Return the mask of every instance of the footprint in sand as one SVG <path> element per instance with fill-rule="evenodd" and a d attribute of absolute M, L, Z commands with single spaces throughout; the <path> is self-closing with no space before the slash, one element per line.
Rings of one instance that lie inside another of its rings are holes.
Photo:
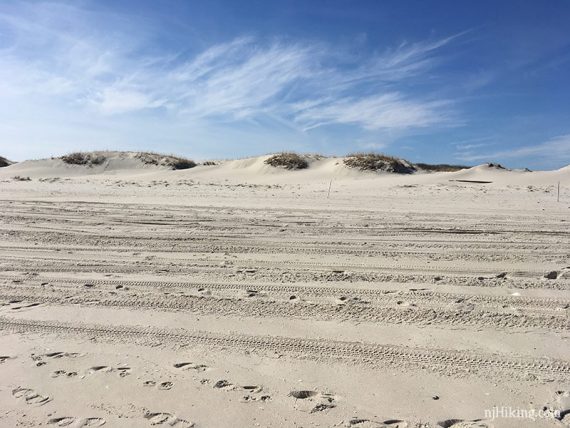
<path fill-rule="evenodd" d="M 260 392 L 262 389 L 262 387 L 255 385 L 250 385 L 242 386 L 236 385 L 224 379 L 223 379 L 216 382 L 212 387 L 217 389 L 232 390 L 243 390 L 254 393 Z"/>
<path fill-rule="evenodd" d="M 131 371 L 131 368 L 129 367 L 119 367 L 114 370 L 117 371 L 120 377 L 125 377 L 129 375 Z"/>
<path fill-rule="evenodd" d="M 480 419 L 474 420 L 451 419 L 440 422 L 438 422 L 438 426 L 444 428 L 491 428 L 494 426 L 488 422 Z"/>
<path fill-rule="evenodd" d="M 19 387 L 12 390 L 12 395 L 16 398 L 20 398 L 25 400 L 26 404 L 32 405 L 41 406 L 51 401 L 51 397 L 42 395 L 33 390 L 34 389 L 26 388 Z"/>
<path fill-rule="evenodd" d="M 271 396 L 269 395 L 257 395 L 259 396 L 253 395 L 248 395 L 250 394 L 243 396 L 241 400 L 240 401 L 244 403 L 255 402 L 266 402 L 271 400 Z"/>
<path fill-rule="evenodd" d="M 218 389 L 228 390 L 232 390 L 235 389 L 235 385 L 224 379 L 216 382 L 213 386 L 213 388 Z"/>
<path fill-rule="evenodd" d="M 270 400 L 271 398 L 269 395 L 260 393 L 264 390 L 261 386 L 255 385 L 246 385 L 242 386 L 236 385 L 224 379 L 216 382 L 213 386 L 213 388 L 218 389 L 229 391 L 240 391 L 248 393 L 242 397 L 241 402 L 247 403 L 250 402 L 265 402 Z M 202 379 L 201 383 L 208 383 L 206 379 Z"/>
<path fill-rule="evenodd" d="M 240 389 L 248 393 L 242 397 L 241 401 L 246 403 L 249 402 L 266 402 L 272 399 L 271 398 L 270 395 L 265 394 L 261 394 L 264 389 L 260 386 L 256 385 L 246 385 L 244 386 L 240 386 L 236 389 Z"/>
<path fill-rule="evenodd" d="M 555 399 L 550 403 L 542 408 L 542 410 L 545 414 L 549 413 L 556 419 L 562 422 L 566 426 L 570 426 L 570 391 L 560 390 L 555 392 Z"/>
<path fill-rule="evenodd" d="M 317 396 L 319 394 L 317 391 L 305 390 L 294 390 L 296 391 L 291 391 L 289 395 L 295 398 L 296 399 L 306 399 Z"/>
<path fill-rule="evenodd" d="M 190 362 L 181 362 L 179 363 L 175 363 L 173 366 L 178 369 L 187 370 L 206 371 L 208 368 L 208 366 L 201 364 L 197 364 Z"/>
<path fill-rule="evenodd" d="M 295 399 L 295 407 L 299 410 L 312 413 L 322 412 L 336 407 L 336 398 L 333 394 L 320 392 L 312 390 L 294 390 L 289 393 L 289 396 Z"/>
<path fill-rule="evenodd" d="M 103 372 L 111 372 L 112 370 L 112 368 L 108 366 L 94 366 L 88 369 L 88 374 L 93 374 Z"/>
<path fill-rule="evenodd" d="M 59 352 L 52 352 L 38 355 L 33 353 L 30 356 L 31 359 L 36 362 L 36 366 L 41 366 L 46 365 L 48 361 L 53 359 L 68 358 L 74 358 L 82 356 L 82 354 L 74 352 L 68 353 L 70 352 L 63 352 L 57 351 Z"/>
<path fill-rule="evenodd" d="M 53 372 L 52 372 L 51 376 L 52 378 L 65 377 L 69 378 L 77 376 L 79 374 L 76 372 L 68 372 L 64 370 L 57 370 Z"/>
<path fill-rule="evenodd" d="M 99 427 L 105 424 L 106 422 L 104 419 L 95 417 L 89 418 L 62 417 L 61 417 L 49 419 L 47 423 L 50 425 L 54 425 L 60 427 L 64 427 L 69 426 L 73 424 L 76 428 L 87 427 Z"/>
<path fill-rule="evenodd" d="M 62 427 L 68 426 L 75 422 L 77 418 L 69 417 L 59 417 L 57 418 L 53 418 L 47 421 L 48 424 L 57 426 Z"/>
<path fill-rule="evenodd" d="M 131 371 L 131 367 L 119 367 L 115 368 L 107 366 L 94 366 L 90 368 L 89 368 L 87 372 L 90 375 L 98 373 L 112 373 L 110 372 L 118 373 L 120 377 L 124 377 L 129 375 Z"/>
<path fill-rule="evenodd" d="M 165 425 L 173 427 L 186 428 L 190 428 L 196 425 L 192 422 L 179 418 L 173 414 L 160 412 L 146 412 L 143 417 L 150 422 L 150 425 Z"/>
<path fill-rule="evenodd" d="M 1 364 L 10 359 L 12 359 L 16 357 L 6 356 L 0 356 L 0 364 Z"/>
<path fill-rule="evenodd" d="M 146 387 L 156 387 L 161 390 L 171 390 L 174 385 L 174 383 L 168 381 L 162 382 L 157 385 L 157 382 L 153 380 L 148 380 L 144 382 L 143 381 L 143 386 Z"/>
<path fill-rule="evenodd" d="M 74 358 L 80 355 L 79 353 L 58 352 L 57 352 L 53 352 L 51 353 L 47 353 L 42 355 L 43 357 L 52 358 L 60 358 L 65 357 L 70 358 Z"/>
<path fill-rule="evenodd" d="M 344 423 L 344 427 L 369 428 L 407 428 L 410 426 L 406 421 L 398 420 L 387 420 L 383 422 L 379 422 L 361 418 L 354 418 Z"/>

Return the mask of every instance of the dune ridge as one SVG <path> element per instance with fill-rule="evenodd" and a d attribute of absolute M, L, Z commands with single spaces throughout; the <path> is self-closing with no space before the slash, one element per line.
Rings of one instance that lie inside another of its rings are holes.
<path fill-rule="evenodd" d="M 509 169 L 495 163 L 491 163 L 468 167 L 440 164 L 413 163 L 399 158 L 376 154 L 353 154 L 343 157 L 287 153 L 230 160 L 196 162 L 176 156 L 144 152 L 106 152 L 75 153 L 50 159 L 30 160 L 9 165 L 0 170 L 0 177 L 44 178 L 89 176 L 94 178 L 111 176 L 134 177 L 143 176 L 149 179 L 174 180 L 183 178 L 214 182 L 225 181 L 239 183 L 247 182 L 267 185 L 292 183 L 305 184 L 335 180 L 370 180 L 376 185 L 390 185 L 399 183 L 422 184 L 453 181 L 474 182 L 486 182 L 504 185 L 511 184 L 550 184 L 570 182 L 570 165 L 554 171 L 531 171 L 527 169 Z"/>

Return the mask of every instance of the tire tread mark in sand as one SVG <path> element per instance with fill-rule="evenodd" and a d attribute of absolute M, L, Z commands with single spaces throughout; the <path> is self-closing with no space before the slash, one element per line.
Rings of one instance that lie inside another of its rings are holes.
<path fill-rule="evenodd" d="M 275 281 L 280 283 L 293 282 L 325 282 L 336 281 L 353 283 L 353 281 L 430 284 L 434 283 L 465 286 L 490 287 L 505 287 L 523 289 L 537 289 L 570 290 L 570 280 L 543 281 L 543 271 L 529 278 L 525 272 L 512 272 L 507 282 L 488 276 L 481 276 L 480 271 L 473 271 L 471 276 L 458 275 L 457 272 L 434 272 L 410 273 L 404 274 L 399 272 L 398 268 L 388 269 L 375 269 L 365 272 L 352 272 L 351 276 L 338 275 L 328 268 L 317 270 L 296 270 L 291 277 L 290 270 L 284 270 L 281 264 L 265 267 L 261 279 Z M 57 273 L 73 273 L 134 274 L 144 272 L 150 273 L 163 272 L 161 265 L 145 266 L 141 265 L 133 266 L 127 266 L 123 263 L 89 264 L 82 262 L 74 261 L 70 264 L 54 262 L 43 265 L 36 263 L 23 263 L 15 270 L 13 262 L 3 266 L 2 278 L 21 278 L 22 274 L 17 272 L 25 272 L 29 275 L 36 275 L 44 272 Z M 168 273 L 173 275 L 180 274 L 209 275 L 210 277 L 218 275 L 222 279 L 226 279 L 229 271 L 223 268 L 209 266 L 192 268 L 190 262 L 182 268 L 169 265 Z"/>
<path fill-rule="evenodd" d="M 88 304 L 105 307 L 138 308 L 147 308 L 167 310 L 183 310 L 203 314 L 218 314 L 257 317 L 285 317 L 301 319 L 340 320 L 347 320 L 367 322 L 381 322 L 389 324 L 449 325 L 471 327 L 494 327 L 508 329 L 542 328 L 557 331 L 565 331 L 569 329 L 569 320 L 564 313 L 553 315 L 503 313 L 488 311 L 470 311 L 438 309 L 383 307 L 367 305 L 340 305 L 329 303 L 297 303 L 293 305 L 282 301 L 244 300 L 233 298 L 219 298 L 188 296 L 182 298 L 157 296 L 141 297 L 130 296 L 126 297 L 112 297 L 95 294 L 92 298 L 85 293 L 71 297 L 66 294 L 58 296 L 54 291 L 48 295 L 41 295 L 36 292 L 25 294 L 6 294 L 0 288 L 0 298 L 23 299 L 32 298 L 43 303 L 62 305 Z"/>
<path fill-rule="evenodd" d="M 306 358 L 344 361 L 375 366 L 389 365 L 395 368 L 418 368 L 451 376 L 473 374 L 494 379 L 504 378 L 525 380 L 526 374 L 531 373 L 557 379 L 561 381 L 570 379 L 570 362 L 561 360 L 503 356 L 499 355 L 460 351 L 414 348 L 400 346 L 369 343 L 283 337 L 275 336 L 258 336 L 217 334 L 198 331 L 179 331 L 126 326 L 112 326 L 77 324 L 28 320 L 19 320 L 0 317 L 0 329 L 16 333 L 59 334 L 82 336 L 95 336 L 102 340 L 116 341 L 166 343 L 179 345 L 183 343 L 230 349 L 237 348 L 265 352 L 280 352 Z"/>
<path fill-rule="evenodd" d="M 115 287 L 119 286 L 132 288 L 136 287 L 157 288 L 208 289 L 212 291 L 225 291 L 250 290 L 284 294 L 295 294 L 314 297 L 336 297 L 349 294 L 353 296 L 364 297 L 377 301 L 390 301 L 396 299 L 413 299 L 420 302 L 454 303 L 460 300 L 468 300 L 472 303 L 483 305 L 509 306 L 515 309 L 526 309 L 524 308 L 551 310 L 556 306 L 570 306 L 570 300 L 563 299 L 515 296 L 500 296 L 442 292 L 429 290 L 387 290 L 326 286 L 301 286 L 281 284 L 269 284 L 213 282 L 205 282 L 157 281 L 86 279 L 81 280 L 70 278 L 47 277 L 43 276 L 34 277 L 33 282 L 49 283 L 53 285 L 72 287 L 88 282 L 94 285 Z M 6 278 L 19 280 L 23 283 L 32 280 L 22 279 L 21 275 L 6 276 L 0 274 L 0 278 Z"/>
<path fill-rule="evenodd" d="M 62 262 L 62 258 L 46 258 L 41 263 L 39 259 L 31 261 L 29 255 L 20 257 L 2 257 L 9 260 L 11 268 L 6 267 L 5 271 L 14 270 L 13 265 L 18 264 L 19 271 L 38 272 L 85 272 L 108 273 L 133 273 L 158 271 L 164 267 L 163 263 L 155 263 L 135 264 L 138 260 L 132 260 L 133 264 L 129 265 L 124 260 L 115 262 L 108 261 L 90 262 L 83 260 L 70 259 L 68 263 Z M 405 263 L 392 266 L 380 266 L 361 264 L 340 263 L 336 264 L 293 260 L 270 261 L 266 260 L 251 260 L 251 264 L 262 266 L 266 269 L 271 267 L 280 268 L 287 266 L 291 268 L 312 269 L 318 272 L 348 271 L 358 269 L 372 274 L 378 272 L 382 273 L 395 272 L 394 275 L 401 275 L 401 272 L 419 272 L 431 275 L 450 273 L 444 267 L 434 265 Z M 469 275 L 477 277 L 496 274 L 495 270 L 483 269 L 480 265 L 478 268 L 468 269 L 453 269 L 453 275 Z M 186 262 L 177 264 L 171 264 L 167 267 L 169 272 L 183 274 L 192 273 L 199 265 L 193 266 Z M 512 277 L 542 278 L 545 272 L 542 268 L 531 270 L 527 268 L 524 272 L 519 269 L 511 273 Z M 214 267 L 207 263 L 207 268 L 213 272 L 226 272 L 227 268 Z M 230 249 L 220 249 L 219 252 L 235 252 Z M 339 255 L 345 254 L 340 250 Z"/>

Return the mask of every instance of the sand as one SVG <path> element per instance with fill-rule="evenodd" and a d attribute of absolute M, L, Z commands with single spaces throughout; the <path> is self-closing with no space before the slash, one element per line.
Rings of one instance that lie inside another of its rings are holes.
<path fill-rule="evenodd" d="M 139 427 L 153 426 L 198 427 L 553 427 L 570 425 L 570 351 L 568 314 L 570 309 L 570 168 L 546 172 L 509 171 L 484 165 L 455 173 L 419 173 L 407 176 L 349 170 L 336 158 L 313 160 L 307 170 L 287 171 L 266 165 L 263 156 L 176 171 L 134 163 L 131 158 L 93 167 L 64 165 L 60 160 L 29 161 L 0 169 L 0 426 Z M 505 409 L 525 418 L 505 417 Z M 557 182 L 561 182 L 560 203 L 557 199 Z"/>

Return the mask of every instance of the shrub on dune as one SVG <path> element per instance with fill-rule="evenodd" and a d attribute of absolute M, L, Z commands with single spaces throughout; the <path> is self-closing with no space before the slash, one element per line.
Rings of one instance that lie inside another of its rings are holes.
<path fill-rule="evenodd" d="M 14 162 L 12 162 L 5 158 L 0 156 L 0 167 L 5 167 L 10 165 Z"/>
<path fill-rule="evenodd" d="M 409 162 L 405 160 L 377 153 L 355 153 L 347 155 L 344 159 L 344 163 L 347 167 L 358 169 L 362 171 L 378 171 L 391 172 L 401 174 L 409 174 L 415 172 L 416 170 L 415 166 Z"/>
<path fill-rule="evenodd" d="M 455 172 L 461 170 L 471 168 L 467 166 L 458 165 L 440 164 L 434 164 L 416 163 L 415 166 L 422 170 L 426 171 L 435 172 Z"/>
<path fill-rule="evenodd" d="M 147 165 L 153 165 L 167 167 L 171 169 L 179 170 L 192 168 L 196 166 L 196 163 L 192 160 L 185 158 L 169 155 L 163 155 L 158 153 L 148 152 L 141 152 L 137 153 L 135 157 L 140 160 Z"/>
<path fill-rule="evenodd" d="M 102 155 L 94 153 L 75 152 L 63 156 L 60 158 L 64 163 L 72 165 L 84 165 L 88 166 L 99 165 L 105 162 L 106 158 Z"/>
<path fill-rule="evenodd" d="M 273 155 L 264 161 L 265 163 L 274 167 L 281 167 L 290 170 L 298 170 L 307 168 L 309 164 L 305 158 L 298 154 L 291 152 L 283 152 L 278 154 Z"/>

